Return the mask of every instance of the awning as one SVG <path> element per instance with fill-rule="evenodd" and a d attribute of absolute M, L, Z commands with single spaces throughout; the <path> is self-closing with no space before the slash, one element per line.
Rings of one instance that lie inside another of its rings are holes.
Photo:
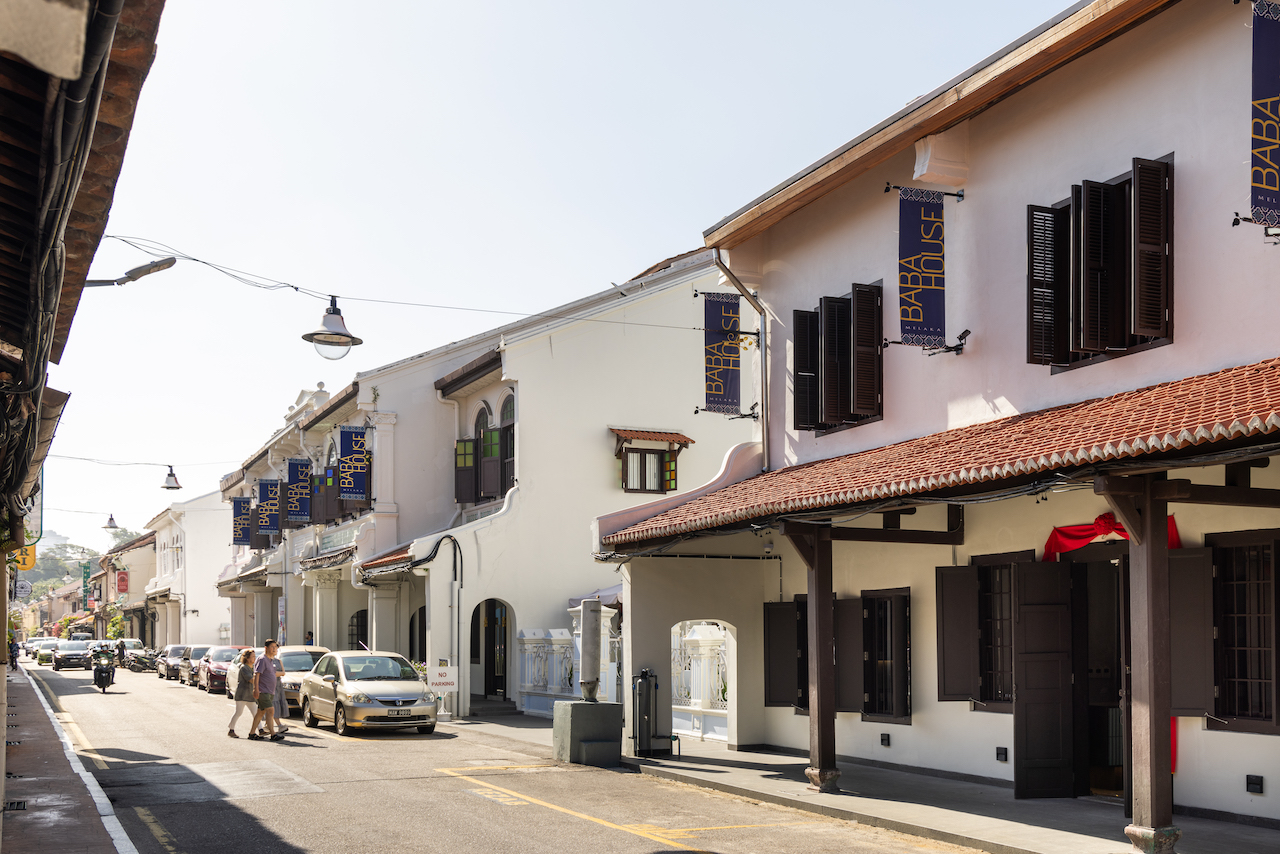
<path fill-rule="evenodd" d="M 128 603 L 122 607 L 122 610 L 127 611 L 144 609 L 146 605 L 146 600 L 144 599 Z"/>
<path fill-rule="evenodd" d="M 641 440 L 682 444 L 686 445 L 696 443 L 693 439 L 681 433 L 675 432 L 637 430 L 618 428 L 609 428 L 612 433 L 624 440 Z"/>
<path fill-rule="evenodd" d="M 622 593 L 623 587 L 621 583 L 611 587 L 599 589 L 585 596 L 577 597 L 572 597 L 568 600 L 570 609 L 579 607 L 584 600 L 600 598 L 601 605 L 617 609 L 622 609 Z"/>
<path fill-rule="evenodd" d="M 641 522 L 603 537 L 602 543 L 612 546 L 686 534 L 788 513 L 810 512 L 988 483 L 995 488 L 1000 480 L 1171 452 L 1207 444 L 1267 435 L 1280 431 L 1280 358 L 1076 403 L 941 432 L 892 445 L 767 472 L 697 498 Z"/>
<path fill-rule="evenodd" d="M 356 548 L 353 544 L 328 554 L 302 560 L 298 563 L 303 571 L 324 569 L 348 563 L 355 554 Z"/>

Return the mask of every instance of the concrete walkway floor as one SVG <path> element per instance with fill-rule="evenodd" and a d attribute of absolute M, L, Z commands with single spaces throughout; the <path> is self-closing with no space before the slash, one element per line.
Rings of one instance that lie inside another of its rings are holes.
<path fill-rule="evenodd" d="M 682 756 L 651 759 L 624 758 L 624 764 L 643 773 L 758 800 L 974 848 L 994 854 L 1131 854 L 1133 849 L 1122 833 L 1127 824 L 1120 801 L 1106 798 L 1015 800 L 1011 788 L 940 778 L 921 774 L 841 763 L 840 794 L 820 794 L 809 790 L 803 772 L 808 763 L 804 758 L 780 753 L 730 751 L 724 743 L 683 740 Z M 1280 830 L 1185 816 L 1174 816 L 1184 835 L 1176 847 L 1179 854 L 1277 854 L 1280 850 Z M 458 719 L 452 725 L 541 746 L 551 746 L 551 720 L 514 716 Z"/>

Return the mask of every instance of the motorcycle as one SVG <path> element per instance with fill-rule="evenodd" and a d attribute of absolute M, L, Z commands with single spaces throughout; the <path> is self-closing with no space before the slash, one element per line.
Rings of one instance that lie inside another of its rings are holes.
<path fill-rule="evenodd" d="M 156 671 L 156 660 L 157 654 L 156 650 L 144 649 L 130 652 L 126 654 L 127 665 L 130 671 L 135 672 Z"/>
<path fill-rule="evenodd" d="M 93 653 L 93 673 L 94 685 L 100 689 L 102 693 L 106 692 L 107 687 L 114 683 L 115 671 L 115 656 L 110 650 L 100 649 Z"/>

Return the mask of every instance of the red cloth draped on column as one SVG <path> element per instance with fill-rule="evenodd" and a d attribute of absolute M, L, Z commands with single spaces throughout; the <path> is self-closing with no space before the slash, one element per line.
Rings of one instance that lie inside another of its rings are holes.
<path fill-rule="evenodd" d="M 1113 513 L 1107 512 L 1097 517 L 1093 523 L 1060 527 L 1055 527 L 1045 544 L 1043 561 L 1048 562 L 1055 561 L 1060 553 L 1074 550 L 1088 544 L 1098 537 L 1113 533 L 1129 539 L 1129 535 L 1122 525 L 1116 520 Z M 1171 514 L 1168 518 L 1168 548 L 1174 549 L 1183 547 L 1174 518 Z"/>

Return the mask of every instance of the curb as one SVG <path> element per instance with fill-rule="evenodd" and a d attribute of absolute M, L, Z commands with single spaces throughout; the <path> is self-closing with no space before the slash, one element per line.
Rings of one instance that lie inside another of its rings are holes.
<path fill-rule="evenodd" d="M 115 845 L 118 854 L 139 854 L 138 850 L 131 841 L 115 813 L 112 805 L 93 775 L 83 766 L 69 738 L 60 724 L 41 687 L 21 664 L 19 670 L 27 680 L 38 699 L 63 746 L 64 752 L 72 768 L 80 777 L 97 808 L 104 827 Z"/>

